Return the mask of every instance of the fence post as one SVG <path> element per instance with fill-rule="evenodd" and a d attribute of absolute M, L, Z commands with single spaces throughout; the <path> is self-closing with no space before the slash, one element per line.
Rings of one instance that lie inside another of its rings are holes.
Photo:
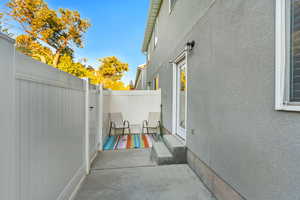
<path fill-rule="evenodd" d="M 85 154 L 86 170 L 86 174 L 89 174 L 90 172 L 90 162 L 89 147 L 90 143 L 89 145 L 89 81 L 87 77 L 84 82 L 85 84 Z"/>
<path fill-rule="evenodd" d="M 103 128 L 103 88 L 101 84 L 99 86 L 99 90 L 98 107 L 98 113 L 99 119 L 98 117 L 98 122 L 99 132 L 98 130 L 99 136 L 99 148 L 98 150 L 102 151 L 103 149 L 103 143 L 102 139 L 103 133 L 102 134 Z"/>
<path fill-rule="evenodd" d="M 6 36 L 0 32 L 0 92 L 1 96 L 0 103 L 1 112 L 0 117 L 1 136 L 0 143 L 0 156 L 1 160 L 0 175 L 1 178 L 0 183 L 0 199 L 11 200 L 16 199 L 18 188 L 18 177 L 16 168 L 17 162 L 17 154 L 18 148 L 17 144 L 16 131 L 15 96 L 15 88 L 16 84 L 15 77 L 15 63 L 14 65 L 15 56 L 14 41 Z"/>

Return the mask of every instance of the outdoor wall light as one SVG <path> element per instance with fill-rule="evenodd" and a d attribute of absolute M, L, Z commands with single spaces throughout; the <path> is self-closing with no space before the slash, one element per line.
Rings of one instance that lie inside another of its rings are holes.
<path fill-rule="evenodd" d="M 193 50 L 196 43 L 193 39 L 192 41 L 188 41 L 185 46 L 184 50 L 178 55 L 180 55 L 185 52 L 191 53 Z M 174 63 L 176 59 L 172 60 L 169 60 L 169 63 L 172 64 Z"/>
<path fill-rule="evenodd" d="M 188 41 L 186 44 L 188 52 L 192 52 L 195 45 L 195 41 L 194 40 L 192 41 Z"/>

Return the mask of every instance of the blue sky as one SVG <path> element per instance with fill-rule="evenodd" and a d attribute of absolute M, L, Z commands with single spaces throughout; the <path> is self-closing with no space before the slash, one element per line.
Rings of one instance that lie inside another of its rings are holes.
<path fill-rule="evenodd" d="M 109 56 L 117 56 L 124 62 L 129 63 L 130 71 L 124 76 L 123 81 L 127 83 L 131 80 L 135 80 L 136 67 L 141 64 L 145 63 L 145 56 L 141 53 L 141 49 L 144 33 L 146 23 L 149 0 L 45 0 L 51 8 L 57 9 L 60 8 L 67 8 L 80 11 L 82 17 L 89 19 L 92 25 L 85 36 L 84 49 L 76 49 L 76 57 L 85 57 L 89 59 L 89 64 L 90 64 L 96 67 L 98 66 L 97 58 Z M 0 8 L 6 1 L 0 0 Z"/>

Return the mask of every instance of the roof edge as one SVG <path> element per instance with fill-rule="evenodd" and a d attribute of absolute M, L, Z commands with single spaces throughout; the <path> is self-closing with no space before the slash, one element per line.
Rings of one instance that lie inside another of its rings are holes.
<path fill-rule="evenodd" d="M 161 7 L 162 1 L 164 0 L 151 0 L 150 5 L 150 7 L 148 13 L 147 25 L 146 26 L 144 37 L 142 49 L 142 52 L 146 52 L 148 48 L 153 32 L 155 22 Z"/>

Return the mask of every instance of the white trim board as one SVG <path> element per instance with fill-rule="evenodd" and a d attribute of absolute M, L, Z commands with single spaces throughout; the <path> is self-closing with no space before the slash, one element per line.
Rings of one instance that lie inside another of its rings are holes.
<path fill-rule="evenodd" d="M 173 86 L 176 86 L 176 79 L 177 81 L 176 74 L 177 70 L 176 68 L 177 66 L 173 61 L 172 66 L 172 134 L 175 135 L 176 135 L 176 106 L 177 108 L 176 103 L 176 98 L 177 88 Z"/>
<path fill-rule="evenodd" d="M 69 200 L 73 200 L 78 192 L 80 188 L 86 177 L 85 172 L 85 165 L 84 165 L 80 167 L 72 178 L 68 183 L 61 193 L 60 194 L 57 199 L 58 200 L 64 200 L 68 199 Z"/>
<path fill-rule="evenodd" d="M 275 109 L 278 110 L 282 110 L 284 106 L 284 92 L 285 80 L 286 60 L 285 62 L 286 57 L 285 52 L 286 54 L 286 46 L 285 17 L 285 0 L 276 0 L 276 48 L 275 52 L 276 54 L 275 63 L 276 67 L 275 76 Z"/>

